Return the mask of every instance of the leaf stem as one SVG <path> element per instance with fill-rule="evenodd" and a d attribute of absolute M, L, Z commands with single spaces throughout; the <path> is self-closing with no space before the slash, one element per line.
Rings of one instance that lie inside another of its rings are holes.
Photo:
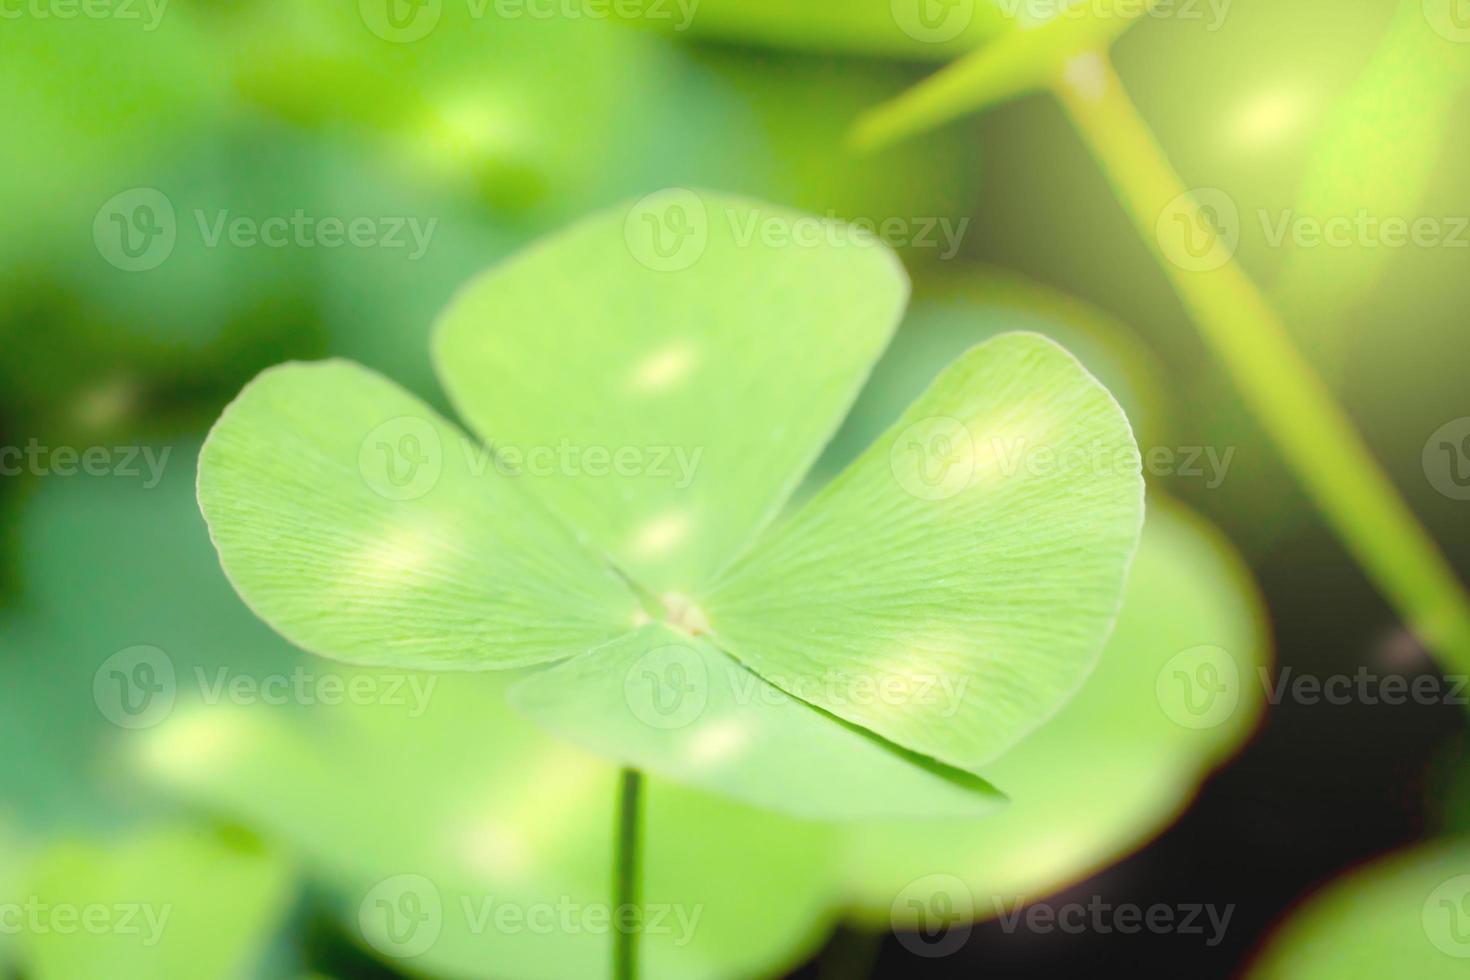
<path fill-rule="evenodd" d="M 1328 389 L 1293 344 L 1281 320 L 1229 252 L 1194 263 L 1202 255 L 1196 235 L 1210 217 L 1193 192 L 1186 190 L 1104 54 L 1095 51 L 1073 61 L 1053 83 L 1054 90 L 1110 179 L 1125 209 L 1247 402 L 1342 541 L 1423 642 L 1459 671 L 1470 670 L 1470 598 L 1427 532 L 1416 519 Z"/>
<path fill-rule="evenodd" d="M 638 940 L 641 927 L 640 893 L 641 885 L 641 858 L 640 854 L 642 775 L 637 769 L 625 768 L 620 773 L 615 832 L 613 934 L 613 980 L 636 980 L 638 972 Z"/>

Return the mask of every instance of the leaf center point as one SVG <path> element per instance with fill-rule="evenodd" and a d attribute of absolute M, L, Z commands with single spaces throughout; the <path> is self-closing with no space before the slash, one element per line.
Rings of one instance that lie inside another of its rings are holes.
<path fill-rule="evenodd" d="M 667 592 L 660 597 L 665 609 L 665 621 L 672 627 L 691 636 L 697 636 L 710 633 L 708 620 L 702 610 L 686 595 L 676 592 Z"/>

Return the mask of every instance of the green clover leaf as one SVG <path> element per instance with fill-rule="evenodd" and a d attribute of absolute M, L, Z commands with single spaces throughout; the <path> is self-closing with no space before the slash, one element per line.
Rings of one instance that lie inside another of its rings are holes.
<path fill-rule="evenodd" d="M 486 441 L 523 457 L 528 471 L 538 465 L 532 454 L 571 440 L 609 452 L 606 475 L 586 457 L 533 476 L 536 495 L 555 506 L 571 525 L 583 529 L 634 578 L 657 593 L 704 588 L 776 513 L 837 427 L 900 319 L 909 292 L 905 275 L 890 250 L 842 225 L 743 201 L 672 190 L 580 223 L 472 282 L 456 297 L 437 325 L 435 364 L 457 410 Z"/>
<path fill-rule="evenodd" d="M 386 380 L 347 363 L 284 366 L 264 373 L 222 414 L 200 457 L 199 500 L 230 581 L 260 616 L 300 647 L 352 663 L 426 669 L 499 669 L 566 662 L 526 680 L 509 696 L 534 719 L 615 759 L 753 803 L 810 816 L 955 814 L 959 799 L 983 813 L 997 795 L 971 774 L 1058 710 L 1087 676 L 1116 615 L 1143 514 L 1139 458 L 1126 418 L 1106 390 L 1066 352 L 1038 335 L 1003 335 L 964 354 L 865 455 L 789 520 L 770 526 L 847 411 L 903 312 L 908 284 L 893 254 L 873 238 L 843 225 L 740 199 L 670 190 L 590 218 L 470 283 L 439 322 L 433 354 L 443 383 L 483 447 Z M 702 665 L 711 717 L 673 725 L 638 717 L 639 675 L 683 685 Z"/>
<path fill-rule="evenodd" d="M 1081 692 L 1042 727 L 986 769 L 1014 800 L 1005 810 L 980 821 L 880 821 L 844 826 L 849 912 L 874 927 L 912 928 L 936 891 L 958 892 L 980 920 L 1065 888 L 1139 848 L 1169 825 L 1189 804 L 1203 780 L 1246 742 L 1266 708 L 1258 673 L 1269 669 L 1273 657 L 1265 611 L 1245 562 L 1218 530 L 1179 504 L 1153 499 L 1117 625 L 1093 674 Z M 1193 714 L 1180 686 L 1179 668 L 1189 666 L 1196 650 L 1211 653 L 1225 690 L 1209 710 Z"/>
<path fill-rule="evenodd" d="M 621 639 L 525 679 L 509 691 L 510 703 L 551 731 L 594 751 L 609 743 L 617 745 L 622 759 L 639 767 L 773 809 L 814 818 L 829 817 L 834 811 L 849 816 L 968 816 L 1001 798 L 983 780 L 904 751 L 852 725 L 835 722 L 762 678 L 702 638 L 685 636 L 661 624 L 650 624 Z M 874 785 L 884 786 L 889 798 L 876 798 L 871 791 Z"/>

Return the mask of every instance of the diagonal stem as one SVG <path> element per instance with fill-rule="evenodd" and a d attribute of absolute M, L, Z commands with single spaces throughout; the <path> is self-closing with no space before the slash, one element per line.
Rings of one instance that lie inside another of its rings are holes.
<path fill-rule="evenodd" d="M 1228 252 L 1197 263 L 1175 261 L 1182 256 L 1200 257 L 1196 232 L 1209 227 L 1198 199 L 1184 187 L 1104 55 L 1092 52 L 1072 61 L 1053 89 L 1105 170 L 1122 203 L 1243 396 L 1342 541 L 1423 642 L 1457 671 L 1470 671 L 1470 599 L 1439 550 L 1398 493 L 1328 389 L 1292 343 L 1279 317 Z"/>
<path fill-rule="evenodd" d="M 626 768 L 621 770 L 616 818 L 614 864 L 614 905 L 611 918 L 613 925 L 613 980 L 636 980 L 638 972 L 638 941 L 641 924 L 640 892 L 641 888 L 641 858 L 640 854 L 642 775 L 637 769 Z"/>

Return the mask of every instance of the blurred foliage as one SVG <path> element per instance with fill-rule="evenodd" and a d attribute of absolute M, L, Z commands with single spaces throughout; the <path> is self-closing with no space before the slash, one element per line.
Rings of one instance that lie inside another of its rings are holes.
<path fill-rule="evenodd" d="M 341 353 L 388 370 L 428 394 L 427 327 L 458 285 L 536 235 L 588 210 L 669 185 L 720 186 L 851 218 L 962 216 L 978 159 L 973 141 L 952 135 L 868 159 L 844 149 L 840 136 L 861 108 L 909 76 L 902 68 L 787 57 L 752 73 L 748 54 L 678 49 L 650 35 L 588 20 L 499 20 L 451 3 L 437 29 L 416 44 L 394 45 L 369 33 L 354 7 L 258 2 L 172 11 L 151 34 L 107 20 L 95 34 L 58 20 L 24 20 L 7 29 L 0 101 L 34 138 L 5 142 L 0 161 L 25 178 L 0 191 L 26 249 L 7 260 L 0 278 L 0 340 L 17 355 L 0 365 L 12 412 L 32 426 L 68 424 L 73 405 L 98 385 L 125 385 L 145 401 L 175 393 L 228 393 L 261 367 L 288 357 Z M 432 230 L 426 259 L 388 248 L 232 247 L 216 239 L 219 221 L 299 213 L 310 217 L 402 217 Z M 139 186 L 159 190 L 174 206 L 178 238 L 170 257 L 146 274 L 125 272 L 102 261 L 88 239 L 97 210 L 114 195 Z M 94 124 L 73 110 L 97 90 L 109 95 Z"/>
<path fill-rule="evenodd" d="M 5 645 L 0 652 L 0 735 L 6 743 L 34 746 L 6 761 L 6 782 L 12 789 L 4 805 L 19 832 L 33 839 L 59 833 L 112 831 L 157 811 L 158 800 L 117 764 L 123 747 L 139 734 L 111 722 L 103 710 L 114 690 L 94 683 L 110 684 L 104 665 L 117 652 L 142 644 L 163 651 L 179 684 L 199 688 L 199 672 L 212 683 L 218 671 L 256 676 L 289 672 L 298 658 L 241 604 L 223 580 L 193 499 L 193 463 L 197 442 L 148 446 L 161 466 L 161 481 L 149 488 L 149 469 L 139 457 L 140 477 L 48 479 L 21 511 L 19 593 L 3 612 Z"/>
<path fill-rule="evenodd" d="M 280 858 L 263 852 L 249 842 L 210 836 L 188 829 L 156 829 L 137 839 L 100 845 L 65 842 L 46 849 L 30 870 L 26 927 L 21 932 L 27 975 L 37 980 L 60 980 L 104 976 L 121 980 L 192 980 L 199 977 L 239 976 L 249 972 L 261 947 L 290 905 L 290 873 Z"/>
<path fill-rule="evenodd" d="M 1016 21 L 999 0 L 886 0 L 882 3 L 851 4 L 836 0 L 698 0 L 697 15 L 687 18 L 687 29 L 692 35 L 814 51 L 837 51 L 915 59 L 941 59 L 973 49 L 1015 28 Z M 673 6 L 666 0 L 634 0 L 637 15 L 629 19 L 652 27 L 678 31 L 686 18 L 655 14 Z"/>
<path fill-rule="evenodd" d="M 1464 838 L 1448 838 L 1389 855 L 1328 884 L 1294 911 L 1266 946 L 1248 974 L 1250 980 L 1374 980 L 1391 974 L 1419 980 L 1449 980 L 1465 976 L 1465 962 L 1470 953 L 1470 843 Z"/>
<path fill-rule="evenodd" d="M 490 959 L 509 977 L 596 976 L 606 968 L 608 936 L 589 927 L 560 930 L 475 928 L 487 900 L 516 908 L 568 904 L 576 917 L 610 903 L 616 767 L 549 738 L 504 707 L 504 688 L 515 675 L 441 675 L 422 714 L 382 704 L 357 705 L 292 725 L 277 712 L 241 708 L 184 711 L 153 734 L 142 761 L 147 770 L 208 807 L 244 821 L 299 852 L 308 869 L 328 885 L 347 932 L 363 937 L 358 923 L 378 883 L 411 870 L 443 904 L 442 930 L 431 948 L 419 953 L 382 941 L 379 951 L 390 962 L 406 955 L 410 966 L 445 976 L 479 976 Z M 769 974 L 791 965 L 818 943 L 829 924 L 833 841 L 823 829 L 650 780 L 643 900 L 670 907 L 668 929 L 644 937 L 647 976 L 691 977 Z M 692 933 L 676 928 L 678 914 L 700 917 Z"/>
<path fill-rule="evenodd" d="M 1425 211 L 1431 183 L 1441 165 L 1446 136 L 1470 76 L 1470 46 L 1449 44 L 1427 24 L 1422 0 L 1401 0 L 1385 39 L 1354 84 L 1333 107 L 1330 120 L 1315 140 L 1293 210 L 1302 215 L 1357 220 L 1359 214 L 1410 221 L 1417 215 L 1435 223 L 1434 235 L 1448 231 L 1438 224 L 1449 216 L 1432 216 Z M 1274 292 L 1286 320 L 1297 326 L 1313 354 L 1332 370 L 1340 370 L 1345 347 L 1367 326 L 1358 311 L 1380 281 L 1384 265 L 1396 257 L 1395 251 L 1379 242 L 1358 241 L 1342 246 L 1288 248 Z M 1470 232 L 1460 235 L 1470 248 Z M 1258 125 L 1272 124 L 1265 114 Z"/>

